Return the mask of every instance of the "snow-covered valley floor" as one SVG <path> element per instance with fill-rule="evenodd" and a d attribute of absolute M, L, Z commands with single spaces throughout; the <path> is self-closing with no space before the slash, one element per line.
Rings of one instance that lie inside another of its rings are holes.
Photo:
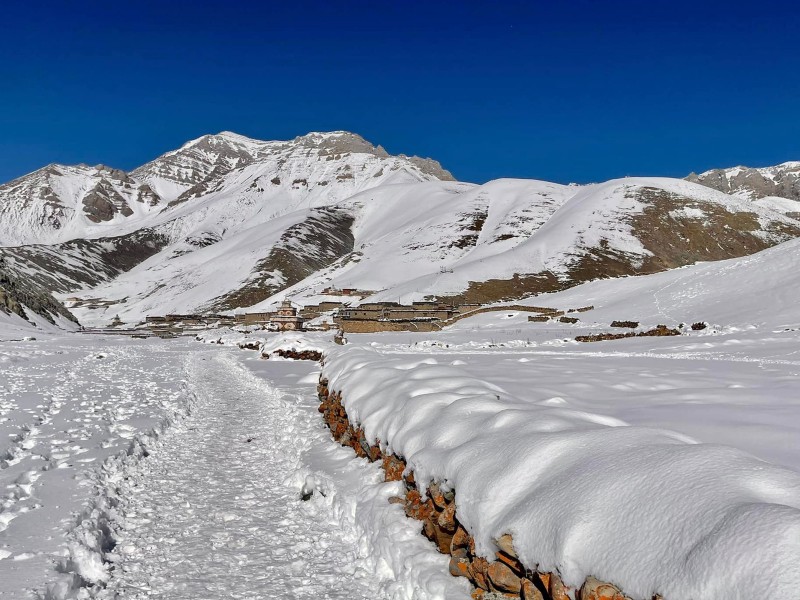
<path fill-rule="evenodd" d="M 315 387 L 320 370 L 316 363 L 258 359 L 258 352 L 239 350 L 233 335 L 222 346 L 185 339 L 161 341 L 69 334 L 0 344 L 0 598 L 188 598 L 468 598 L 466 582 L 449 576 L 447 559 L 419 534 L 420 526 L 388 499 L 401 493 L 401 483 L 384 483 L 380 469 L 333 442 L 318 413 Z M 570 340 L 591 327 L 529 323 L 526 314 L 513 312 L 480 315 L 442 333 L 355 335 L 340 352 L 342 364 L 367 351 L 402 369 L 418 363 L 437 379 L 414 382 L 414 366 L 402 376 L 404 389 L 419 388 L 421 399 L 450 377 L 466 377 L 491 391 L 485 410 L 504 410 L 511 420 L 537 410 L 541 427 L 574 427 L 577 435 L 601 433 L 610 426 L 674 431 L 669 444 L 690 441 L 731 446 L 762 459 L 776 504 L 793 506 L 800 489 L 788 482 L 779 491 L 773 483 L 794 481 L 800 471 L 800 333 L 786 328 L 696 332 L 675 338 L 643 338 L 588 344 Z M 796 552 L 800 544 L 787 529 L 781 552 Z M 797 577 L 796 569 L 779 573 L 781 591 Z M 492 427 L 506 427 L 508 418 L 492 415 Z M 752 560 L 744 548 L 731 564 Z M 729 556 L 718 556 L 723 573 Z"/>

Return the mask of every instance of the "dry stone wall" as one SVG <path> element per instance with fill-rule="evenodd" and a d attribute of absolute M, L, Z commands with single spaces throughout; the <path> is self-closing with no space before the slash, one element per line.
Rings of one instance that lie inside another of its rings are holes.
<path fill-rule="evenodd" d="M 403 481 L 405 495 L 389 500 L 403 506 L 407 516 L 422 522 L 422 532 L 435 546 L 439 552 L 450 556 L 450 572 L 454 577 L 466 577 L 473 585 L 472 597 L 478 600 L 487 600 L 495 598 L 518 598 L 524 600 L 630 600 L 614 585 L 588 577 L 579 589 L 569 589 L 562 581 L 558 573 L 542 572 L 521 563 L 514 548 L 513 537 L 507 534 L 495 540 L 497 549 L 494 557 L 488 558 L 477 554 L 474 539 L 458 520 L 455 490 L 442 487 L 436 482 L 417 482 L 402 457 L 381 451 L 380 440 L 367 440 L 363 428 L 350 421 L 343 405 L 340 392 L 329 390 L 327 380 L 321 379 L 318 387 L 319 409 L 334 439 L 344 446 L 352 448 L 357 455 L 382 464 L 386 481 Z"/>

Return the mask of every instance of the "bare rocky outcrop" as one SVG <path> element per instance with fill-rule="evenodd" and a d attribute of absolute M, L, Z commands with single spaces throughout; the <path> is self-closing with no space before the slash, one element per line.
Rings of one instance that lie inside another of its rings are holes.
<path fill-rule="evenodd" d="M 54 245 L 37 245 L 0 248 L 0 259 L 5 258 L 16 266 L 17 271 L 26 273 L 25 277 L 33 284 L 50 293 L 63 293 L 103 283 L 132 268 L 164 248 L 170 242 L 167 236 L 155 230 L 145 228 L 124 236 L 86 240 L 80 239 Z"/>
<path fill-rule="evenodd" d="M 134 213 L 126 201 L 114 188 L 107 180 L 101 179 L 84 197 L 82 201 L 84 212 L 89 220 L 96 223 L 112 220 L 118 214 L 127 217 Z M 127 175 L 123 172 L 119 172 L 127 178 Z"/>
<path fill-rule="evenodd" d="M 630 338 L 635 337 L 658 337 L 677 336 L 682 334 L 678 329 L 670 328 L 665 325 L 658 325 L 650 330 L 634 333 L 636 332 L 616 333 L 602 333 L 576 336 L 575 340 L 581 342 L 596 342 Z M 620 325 L 624 327 L 629 325 Z"/>
<path fill-rule="evenodd" d="M 294 142 L 303 147 L 318 150 L 320 156 L 339 156 L 350 153 L 365 153 L 384 158 L 390 156 L 381 145 L 376 146 L 357 134 L 344 131 L 337 131 L 328 133 L 318 133 L 314 132 L 294 138 Z"/>
<path fill-rule="evenodd" d="M 318 362 L 318 361 L 322 360 L 322 353 L 316 350 L 277 349 L 272 354 L 282 358 L 294 360 Z M 262 355 L 262 358 L 268 359 L 270 355 Z"/>
<path fill-rule="evenodd" d="M 455 179 L 449 171 L 443 168 L 439 161 L 429 158 L 424 158 L 416 156 L 408 157 L 409 161 L 417 166 L 422 172 L 433 176 L 443 181 L 455 181 Z"/>
<path fill-rule="evenodd" d="M 0 312 L 7 314 L 15 314 L 26 320 L 31 320 L 25 308 L 42 317 L 51 323 L 55 323 L 55 317 L 61 317 L 77 324 L 77 319 L 46 290 L 18 271 L 0 255 Z"/>

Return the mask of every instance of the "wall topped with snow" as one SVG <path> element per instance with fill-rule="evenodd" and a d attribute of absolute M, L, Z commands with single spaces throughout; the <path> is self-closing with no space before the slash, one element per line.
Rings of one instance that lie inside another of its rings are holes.
<path fill-rule="evenodd" d="M 627 426 L 619 420 L 518 398 L 451 365 L 441 365 L 432 357 L 384 356 L 373 350 L 350 346 L 327 351 L 323 373 L 330 390 L 339 392 L 350 419 L 363 428 L 367 440 L 381 440 L 381 449 L 401 456 L 422 486 L 431 480 L 458 491 L 456 502 L 460 521 L 474 538 L 477 553 L 493 557 L 496 538 L 510 533 L 521 562 L 558 573 L 568 586 L 579 587 L 590 575 L 614 583 L 634 598 L 733 598 L 766 597 L 790 600 L 800 588 L 800 478 L 795 472 L 768 464 L 732 447 L 699 443 L 674 432 Z"/>

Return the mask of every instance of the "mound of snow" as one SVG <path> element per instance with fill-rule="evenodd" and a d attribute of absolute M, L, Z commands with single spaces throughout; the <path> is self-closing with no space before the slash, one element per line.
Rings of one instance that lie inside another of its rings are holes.
<path fill-rule="evenodd" d="M 496 551 L 492 539 L 511 532 L 521 561 L 542 571 L 558 571 L 568 585 L 578 586 L 589 574 L 618 585 L 634 598 L 649 598 L 657 592 L 667 598 L 794 597 L 800 585 L 800 476 L 795 472 L 765 463 L 739 450 L 721 445 L 701 444 L 674 432 L 627 425 L 617 419 L 557 406 L 543 405 L 507 394 L 502 388 L 478 379 L 452 365 L 440 365 L 431 357 L 387 357 L 368 349 L 350 346 L 328 352 L 323 372 L 332 390 L 340 391 L 350 419 L 363 426 L 368 439 L 380 439 L 388 451 L 404 456 L 419 483 L 438 480 L 455 489 L 460 522 L 474 535 L 479 553 L 489 557 Z"/>
<path fill-rule="evenodd" d="M 266 340 L 261 348 L 261 355 L 266 356 L 281 351 L 305 352 L 308 351 L 318 352 L 322 354 L 335 347 L 333 340 L 333 332 L 288 332 L 277 335 Z"/>

